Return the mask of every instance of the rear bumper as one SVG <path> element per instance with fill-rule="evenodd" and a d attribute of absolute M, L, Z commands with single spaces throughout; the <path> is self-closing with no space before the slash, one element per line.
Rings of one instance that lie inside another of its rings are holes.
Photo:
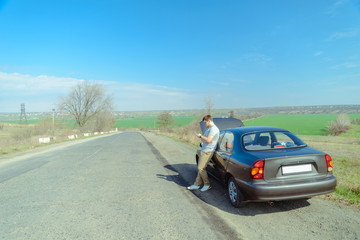
<path fill-rule="evenodd" d="M 248 200 L 255 201 L 275 201 L 296 199 L 312 197 L 314 196 L 331 193 L 335 190 L 337 182 L 336 177 L 332 175 L 322 177 L 310 179 L 299 182 L 288 182 L 282 181 L 272 182 L 260 181 L 251 183 L 242 181 L 237 179 L 237 182 L 240 188 L 244 193 Z"/>

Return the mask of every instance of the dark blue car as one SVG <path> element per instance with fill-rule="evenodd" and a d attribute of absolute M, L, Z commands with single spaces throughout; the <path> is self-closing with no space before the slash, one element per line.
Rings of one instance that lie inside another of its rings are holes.
<path fill-rule="evenodd" d="M 302 140 L 292 133 L 282 128 L 270 127 L 244 127 L 240 119 L 236 124 L 236 119 L 232 118 L 214 118 L 214 122 L 220 129 L 220 136 L 217 148 L 207 167 L 207 171 L 212 175 L 227 185 L 229 198 L 233 206 L 238 207 L 242 205 L 245 201 L 275 201 L 306 198 L 318 195 L 326 194 L 334 191 L 336 186 L 336 177 L 332 174 L 333 166 L 332 159 L 328 154 L 308 146 Z M 200 153 L 198 149 L 196 156 L 196 162 Z M 228 120 L 229 125 L 225 124 Z"/>

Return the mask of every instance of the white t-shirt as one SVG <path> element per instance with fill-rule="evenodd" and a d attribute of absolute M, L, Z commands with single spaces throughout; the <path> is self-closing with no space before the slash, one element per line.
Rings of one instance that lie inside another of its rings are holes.
<path fill-rule="evenodd" d="M 215 124 L 212 125 L 212 126 L 205 131 L 204 136 L 207 137 L 210 135 L 214 136 L 213 137 L 213 139 L 211 143 L 202 142 L 202 146 L 201 151 L 206 152 L 214 152 L 219 138 L 219 130 Z"/>

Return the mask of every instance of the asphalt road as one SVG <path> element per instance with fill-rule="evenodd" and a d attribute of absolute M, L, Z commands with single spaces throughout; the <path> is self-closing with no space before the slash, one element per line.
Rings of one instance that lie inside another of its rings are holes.
<path fill-rule="evenodd" d="M 272 206 L 266 203 L 248 203 L 244 208 L 236 209 L 228 202 L 225 189 L 221 184 L 211 179 L 213 187 L 210 191 L 203 193 L 198 191 L 190 192 L 184 188 L 193 182 L 196 174 L 196 167 L 194 163 L 194 149 L 165 137 L 157 136 L 150 133 L 126 132 L 104 137 L 47 147 L 42 150 L 0 159 L 0 239 L 191 239 L 360 239 L 360 209 L 319 198 L 307 200 L 280 202 Z"/>

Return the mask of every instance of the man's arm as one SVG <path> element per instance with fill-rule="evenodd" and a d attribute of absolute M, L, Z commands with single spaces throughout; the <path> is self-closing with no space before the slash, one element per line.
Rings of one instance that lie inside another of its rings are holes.
<path fill-rule="evenodd" d="M 210 144 L 211 143 L 212 143 L 214 136 L 212 135 L 208 135 L 208 137 L 202 136 L 201 134 L 197 135 L 199 136 L 199 139 L 200 137 L 202 141 Z"/>
<path fill-rule="evenodd" d="M 214 136 L 212 135 L 208 135 L 208 137 L 202 136 L 201 140 L 202 138 L 202 142 L 203 141 L 210 144 L 211 143 L 212 143 Z"/>

